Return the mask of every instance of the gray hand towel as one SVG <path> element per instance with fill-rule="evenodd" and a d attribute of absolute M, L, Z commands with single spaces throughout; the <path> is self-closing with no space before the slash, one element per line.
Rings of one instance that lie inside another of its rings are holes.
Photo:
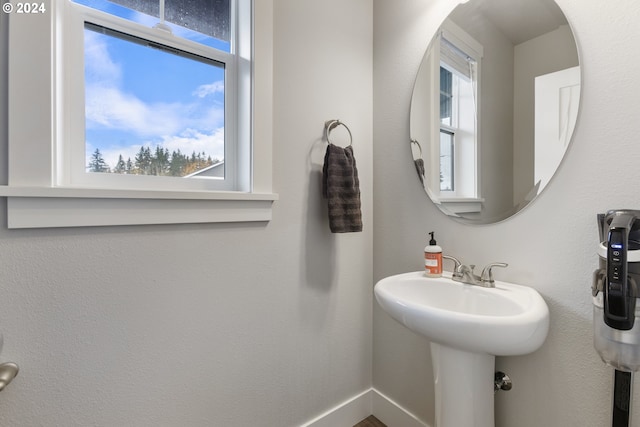
<path fill-rule="evenodd" d="M 416 170 L 419 176 L 420 181 L 424 186 L 425 172 L 426 174 L 424 163 L 424 161 L 421 157 L 420 159 L 414 160 L 414 165 L 415 163 Z"/>
<path fill-rule="evenodd" d="M 325 156 L 323 170 L 323 196 L 328 199 L 328 208 L 330 228 L 332 233 L 357 232 L 362 232 L 362 221 L 359 182 L 353 150 L 351 146 L 344 148 L 329 143 Z"/>

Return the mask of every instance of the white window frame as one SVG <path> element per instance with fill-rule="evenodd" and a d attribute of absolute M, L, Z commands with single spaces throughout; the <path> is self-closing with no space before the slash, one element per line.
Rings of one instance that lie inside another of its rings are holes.
<path fill-rule="evenodd" d="M 477 62 L 476 88 L 476 114 L 475 141 L 469 146 L 468 142 L 460 141 L 456 125 L 450 127 L 440 124 L 440 114 L 435 114 L 433 118 L 432 129 L 434 141 L 439 141 L 441 128 L 454 132 L 454 164 L 456 185 L 454 191 L 441 191 L 436 187 L 438 202 L 454 213 L 480 212 L 484 200 L 481 195 L 480 166 L 481 124 L 481 84 L 481 66 L 483 54 L 483 47 L 471 36 L 458 26 L 448 20 L 441 26 L 441 34 L 437 37 L 444 37 L 452 44 L 470 55 Z M 440 69 L 441 63 L 439 49 L 434 49 L 433 75 L 438 77 L 433 79 L 434 93 L 440 94 Z M 431 166 L 440 173 L 439 157 L 439 143 L 438 152 L 433 158 L 438 161 Z M 434 106 L 439 112 L 439 95 L 438 100 L 434 99 Z"/>
<path fill-rule="evenodd" d="M 69 151 L 61 148 L 70 142 L 69 130 L 85 125 L 77 123 L 80 112 L 67 109 L 79 107 L 67 93 L 79 76 L 66 72 L 65 67 L 79 64 L 64 64 L 71 54 L 65 50 L 79 49 L 78 43 L 73 47 L 60 42 L 68 29 L 66 19 L 68 0 L 45 0 L 46 13 L 29 15 L 13 14 L 9 16 L 9 115 L 8 119 L 9 153 L 9 185 L 0 187 L 0 195 L 8 198 L 8 228 L 92 226 L 110 225 L 257 221 L 271 220 L 271 204 L 278 196 L 272 193 L 271 183 L 272 165 L 272 124 L 271 101 L 273 10 L 273 0 L 262 1 L 240 0 L 237 12 L 250 22 L 244 14 L 253 13 L 253 40 L 247 38 L 238 46 L 239 60 L 237 66 L 244 71 L 242 80 L 253 80 L 252 105 L 237 106 L 248 113 L 240 116 L 250 123 L 237 136 L 253 142 L 239 147 L 238 157 L 248 159 L 245 163 L 250 170 L 237 185 L 238 191 L 209 191 L 203 188 L 182 189 L 176 188 L 119 188 L 84 182 L 76 183 L 67 169 Z M 84 122 L 84 110 L 81 115 Z"/>
<path fill-rule="evenodd" d="M 452 73 L 452 120 L 450 125 L 440 124 L 439 131 L 449 133 L 453 140 L 453 176 L 454 188 L 450 190 L 440 190 L 441 196 L 445 198 L 476 197 L 478 193 L 478 184 L 479 178 L 477 173 L 478 167 L 477 161 L 479 138 L 477 122 L 473 124 L 473 132 L 465 131 L 460 121 L 477 115 L 472 106 L 461 102 L 461 95 L 464 91 L 463 88 L 469 90 L 473 83 L 463 82 L 459 74 L 445 63 L 441 62 L 441 67 Z"/>
<path fill-rule="evenodd" d="M 238 148 L 243 145 L 250 145 L 250 136 L 245 134 L 242 140 L 237 136 L 240 125 L 238 119 L 250 115 L 250 106 L 240 101 L 250 98 L 250 69 L 238 69 L 238 55 L 215 50 L 175 36 L 157 28 L 145 28 L 133 22 L 66 0 L 64 15 L 63 46 L 68 48 L 63 50 L 64 61 L 62 65 L 64 78 L 62 90 L 65 106 L 62 110 L 60 123 L 69 124 L 61 130 L 64 142 L 58 146 L 58 161 L 57 185 L 62 186 L 101 188 L 131 188 L 155 190 L 159 188 L 170 190 L 201 190 L 250 191 L 249 180 L 240 180 L 239 174 L 250 174 L 250 158 L 237 158 Z M 226 176 L 224 180 L 201 179 L 197 178 L 183 179 L 173 177 L 111 174 L 101 173 L 87 173 L 85 166 L 84 110 L 77 111 L 77 106 L 84 106 L 85 94 L 77 81 L 84 81 L 84 47 L 83 42 L 85 21 L 113 30 L 217 61 L 225 65 L 225 172 Z M 244 81 L 246 87 L 239 87 L 238 81 Z M 251 31 L 236 31 L 241 34 Z M 69 119 L 64 118 L 69 113 Z M 245 122 L 244 126 L 251 126 Z"/>

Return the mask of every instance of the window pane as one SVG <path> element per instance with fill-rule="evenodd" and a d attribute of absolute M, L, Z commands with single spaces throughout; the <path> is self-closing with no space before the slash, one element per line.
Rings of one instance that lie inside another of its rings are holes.
<path fill-rule="evenodd" d="M 452 73 L 443 67 L 440 67 L 440 123 L 452 127 L 453 99 L 453 78 Z"/>
<path fill-rule="evenodd" d="M 157 25 L 161 22 L 168 26 L 175 35 L 230 53 L 230 0 L 111 0 L 73 0 L 77 3 L 150 27 Z M 164 5 L 164 20 L 161 16 L 161 1 Z"/>
<path fill-rule="evenodd" d="M 454 191 L 454 133 L 442 130 L 440 132 L 440 191 Z"/>
<path fill-rule="evenodd" d="M 229 42 L 230 30 L 229 0 L 165 0 L 165 19 L 168 21 L 184 27 L 221 40 Z M 132 0 L 115 0 L 118 2 L 130 1 Z"/>
<path fill-rule="evenodd" d="M 167 176 L 224 176 L 224 65 L 217 62 L 88 23 L 85 26 L 85 139 L 87 172 L 93 172 Z"/>

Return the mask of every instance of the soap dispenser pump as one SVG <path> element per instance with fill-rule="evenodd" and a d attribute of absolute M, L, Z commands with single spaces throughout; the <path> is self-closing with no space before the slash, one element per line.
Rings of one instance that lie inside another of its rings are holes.
<path fill-rule="evenodd" d="M 442 248 L 438 246 L 436 241 L 434 237 L 434 232 L 430 232 L 430 238 L 428 246 L 426 246 L 424 250 L 425 266 L 425 276 L 430 277 L 436 278 L 442 276 Z"/>

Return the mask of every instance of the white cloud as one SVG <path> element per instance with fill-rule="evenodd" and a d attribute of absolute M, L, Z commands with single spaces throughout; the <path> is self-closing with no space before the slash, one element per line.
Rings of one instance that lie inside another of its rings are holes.
<path fill-rule="evenodd" d="M 151 137 L 162 138 L 178 134 L 188 129 L 198 129 L 202 131 L 210 131 L 222 125 L 224 121 L 224 113 L 223 106 L 213 103 L 202 104 L 174 103 L 145 103 L 133 94 L 126 93 L 118 88 L 114 87 L 95 85 L 88 85 L 86 89 L 88 102 L 84 105 L 88 129 L 116 129 L 128 132 L 139 137 Z"/>
<path fill-rule="evenodd" d="M 110 128 L 130 132 L 135 135 L 145 137 L 166 135 L 178 132 L 184 128 L 188 118 L 184 117 L 185 105 L 179 103 L 171 104 L 162 103 L 148 104 L 142 101 L 134 95 L 126 93 L 115 87 L 92 85 L 86 87 L 87 95 L 87 102 L 85 106 L 85 112 L 89 128 Z"/>
<path fill-rule="evenodd" d="M 109 54 L 107 46 L 101 39 L 98 34 L 92 31 L 84 31 L 85 43 L 85 72 L 89 81 L 96 82 L 101 82 L 102 84 L 117 85 L 121 78 L 121 68 L 118 64 L 114 63 Z"/>
<path fill-rule="evenodd" d="M 85 89 L 87 100 L 85 110 L 88 128 L 92 129 L 103 128 L 124 130 L 138 136 L 164 136 L 176 134 L 188 128 L 197 128 L 203 130 L 211 130 L 221 125 L 224 119 L 223 106 L 209 101 L 203 102 L 146 103 L 134 94 L 121 90 L 121 67 L 112 60 L 105 44 L 91 32 L 87 32 L 86 47 L 87 84 Z M 193 94 L 200 99 L 221 91 L 223 82 L 216 82 L 200 86 L 191 94 L 185 94 L 187 98 Z"/>
<path fill-rule="evenodd" d="M 213 83 L 199 86 L 193 93 L 193 95 L 199 98 L 203 98 L 209 95 L 212 95 L 218 93 L 224 93 L 224 81 L 218 81 Z"/>
<path fill-rule="evenodd" d="M 224 159 L 224 128 L 219 128 L 209 133 L 204 133 L 200 131 L 192 129 L 187 129 L 179 135 L 165 137 L 160 144 L 163 148 L 168 148 L 170 152 L 180 149 L 183 154 L 189 155 L 193 152 L 198 153 L 205 152 L 207 155 L 220 160 Z"/>

